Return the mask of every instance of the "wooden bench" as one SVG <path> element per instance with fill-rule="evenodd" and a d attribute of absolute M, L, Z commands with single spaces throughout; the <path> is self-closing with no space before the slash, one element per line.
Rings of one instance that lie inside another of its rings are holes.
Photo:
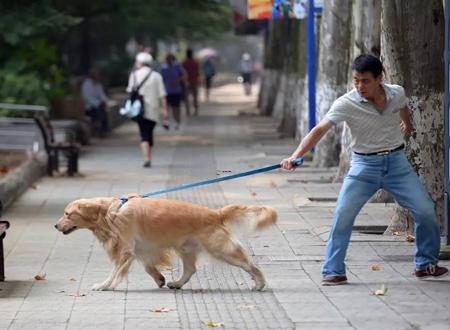
<path fill-rule="evenodd" d="M 59 171 L 60 160 L 60 156 L 64 156 L 65 162 L 67 169 L 67 175 L 72 176 L 78 172 L 78 159 L 80 147 L 78 143 L 75 142 L 73 138 L 69 138 L 67 141 L 59 142 L 55 142 L 54 130 L 50 122 L 46 116 L 41 114 L 34 115 L 34 119 L 42 135 L 44 146 L 48 156 L 47 167 L 47 174 L 52 176 L 54 171 Z"/>
<path fill-rule="evenodd" d="M 4 265 L 4 259 L 3 240 L 6 235 L 6 231 L 9 227 L 10 225 L 8 221 L 2 220 L 1 221 L 2 209 L 2 205 L 0 202 L 0 282 L 2 282 L 5 280 Z"/>

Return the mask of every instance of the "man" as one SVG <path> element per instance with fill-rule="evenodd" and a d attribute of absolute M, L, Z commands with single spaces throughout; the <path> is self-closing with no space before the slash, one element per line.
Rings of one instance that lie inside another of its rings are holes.
<path fill-rule="evenodd" d="M 106 106 L 107 98 L 103 89 L 102 85 L 100 81 L 100 75 L 99 70 L 93 69 L 89 71 L 89 75 L 83 82 L 81 88 L 81 95 L 84 102 L 86 114 L 90 117 L 94 125 L 95 129 L 99 129 L 100 136 L 105 136 L 109 132 L 109 128 L 106 110 Z"/>
<path fill-rule="evenodd" d="M 215 68 L 211 58 L 206 58 L 202 65 L 202 69 L 204 77 L 205 89 L 205 98 L 206 102 L 209 102 L 210 92 L 212 86 L 213 78 L 215 74 Z"/>
<path fill-rule="evenodd" d="M 433 203 L 418 177 L 408 162 L 403 151 L 404 146 L 402 133 L 409 135 L 413 129 L 408 109 L 404 90 L 401 86 L 382 83 L 382 65 L 378 58 L 364 53 L 355 59 L 352 66 L 353 72 L 354 89 L 336 100 L 323 120 L 302 140 L 292 156 L 281 161 L 281 166 L 285 169 L 293 169 L 292 160 L 302 156 L 318 143 L 318 142 L 332 126 L 345 121 L 351 130 L 352 136 L 351 146 L 353 151 L 350 171 L 344 180 L 338 199 L 331 231 L 328 240 L 324 264 L 322 268 L 322 285 L 337 285 L 347 283 L 346 271 L 344 261 L 355 218 L 363 206 L 377 190 L 383 189 L 389 192 L 401 206 L 410 209 L 415 219 L 416 248 L 415 261 L 415 276 L 420 279 L 448 274 L 448 269 L 437 265 L 440 246 L 440 233 Z"/>
<path fill-rule="evenodd" d="M 198 114 L 198 87 L 200 76 L 199 64 L 193 57 L 193 53 L 192 49 L 187 49 L 186 54 L 186 58 L 183 62 L 182 65 L 187 75 L 185 93 L 184 99 L 185 99 L 186 110 L 188 117 L 190 114 L 190 102 L 189 98 L 191 94 L 192 96 L 194 108 L 194 115 L 197 116 Z"/>
<path fill-rule="evenodd" d="M 170 53 L 166 57 L 166 63 L 162 66 L 161 73 L 164 83 L 167 94 L 167 103 L 172 112 L 173 117 L 175 121 L 175 130 L 178 130 L 180 125 L 181 120 L 180 105 L 183 95 L 183 83 L 185 79 L 184 71 L 181 65 L 177 62 L 175 56 Z"/>

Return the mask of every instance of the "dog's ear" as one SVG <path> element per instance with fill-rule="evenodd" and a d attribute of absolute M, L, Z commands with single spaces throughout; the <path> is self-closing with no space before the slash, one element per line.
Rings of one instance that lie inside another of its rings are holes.
<path fill-rule="evenodd" d="M 99 214 L 102 210 L 102 204 L 92 201 L 82 201 L 84 202 L 77 204 L 79 212 L 83 217 L 84 218 L 97 218 Z"/>

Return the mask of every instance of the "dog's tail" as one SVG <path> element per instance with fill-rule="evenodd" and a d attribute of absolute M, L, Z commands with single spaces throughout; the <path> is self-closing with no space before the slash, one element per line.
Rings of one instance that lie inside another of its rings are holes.
<path fill-rule="evenodd" d="M 259 206 L 229 205 L 219 210 L 223 224 L 232 232 L 238 234 L 249 234 L 259 230 L 261 230 L 274 224 L 277 220 L 277 213 L 275 209 L 269 206 Z"/>

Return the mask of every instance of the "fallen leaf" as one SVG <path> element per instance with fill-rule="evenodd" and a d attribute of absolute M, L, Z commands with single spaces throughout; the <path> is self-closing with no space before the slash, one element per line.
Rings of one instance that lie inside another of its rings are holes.
<path fill-rule="evenodd" d="M 83 297 L 87 295 L 83 293 L 84 294 L 75 293 L 77 294 L 68 294 L 65 296 L 79 297 Z"/>
<path fill-rule="evenodd" d="M 248 304 L 250 305 L 239 305 L 238 304 L 237 309 L 253 309 L 257 307 L 258 306 L 254 305 Z"/>
<path fill-rule="evenodd" d="M 224 325 L 224 323 L 222 322 L 216 322 L 204 320 L 202 320 L 202 323 L 207 326 L 210 327 L 223 327 Z"/>
<path fill-rule="evenodd" d="M 394 231 L 393 234 L 394 236 L 398 236 L 401 234 L 397 231 Z"/>
<path fill-rule="evenodd" d="M 3 175 L 7 174 L 10 170 L 5 166 L 1 166 L 3 167 L 0 167 L 0 174 Z"/>
<path fill-rule="evenodd" d="M 371 264 L 371 270 L 374 271 L 379 271 L 381 270 L 381 266 L 377 264 L 373 264 L 372 266 Z"/>
<path fill-rule="evenodd" d="M 414 236 L 410 234 L 406 235 L 406 238 L 405 238 L 407 242 L 415 242 L 415 236 Z"/>
<path fill-rule="evenodd" d="M 380 289 L 375 290 L 370 292 L 371 295 L 382 296 L 384 296 L 387 292 L 388 291 L 387 287 L 383 284 Z"/>
<path fill-rule="evenodd" d="M 251 196 L 256 196 L 257 195 L 256 192 L 251 192 Z"/>
<path fill-rule="evenodd" d="M 262 247 L 271 247 L 269 245 L 265 245 Z"/>
<path fill-rule="evenodd" d="M 171 309 L 165 307 L 162 307 L 158 308 L 150 309 L 150 311 L 157 313 L 162 313 L 171 311 Z"/>
<path fill-rule="evenodd" d="M 275 182 L 271 181 L 270 182 L 270 187 L 275 188 L 277 187 L 277 184 Z"/>
<path fill-rule="evenodd" d="M 36 275 L 35 278 L 34 276 L 35 280 L 40 281 L 42 281 L 46 279 L 46 274 L 38 274 L 40 275 Z"/>
<path fill-rule="evenodd" d="M 30 189 L 37 190 L 37 186 L 33 184 L 32 183 L 29 187 Z"/>
<path fill-rule="evenodd" d="M 65 293 L 67 291 L 63 290 L 59 290 L 61 291 L 58 291 L 58 293 Z"/>

